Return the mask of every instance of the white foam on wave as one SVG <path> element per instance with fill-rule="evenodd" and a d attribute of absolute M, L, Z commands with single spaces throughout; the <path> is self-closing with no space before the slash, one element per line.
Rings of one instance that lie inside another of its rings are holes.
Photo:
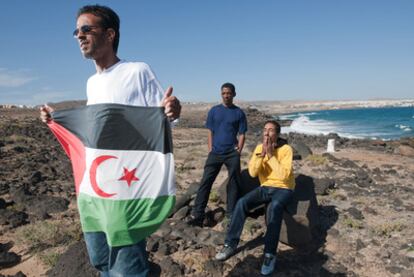
<path fill-rule="evenodd" d="M 405 125 L 401 124 L 397 124 L 394 126 L 406 132 L 408 132 L 412 130 L 410 126 Z"/>
<path fill-rule="evenodd" d="M 368 138 L 375 139 L 387 137 L 389 134 L 381 132 L 371 130 L 367 131 L 368 127 L 361 128 L 357 128 L 354 126 L 349 126 L 336 124 L 330 121 L 324 120 L 311 120 L 306 116 L 300 116 L 292 121 L 291 126 L 281 128 L 281 133 L 285 133 L 294 132 L 312 135 L 327 135 L 330 133 L 337 133 L 340 137 L 344 137 L 352 139 L 361 139 Z"/>
<path fill-rule="evenodd" d="M 299 113 L 289 114 L 279 115 L 278 118 L 282 120 L 285 120 L 294 119 L 301 116 L 306 116 L 318 114 L 315 112 L 308 112 L 306 113 Z"/>
<path fill-rule="evenodd" d="M 319 135 L 321 134 L 326 135 L 330 133 L 338 133 L 337 125 L 332 122 L 324 120 L 310 120 L 308 116 L 300 115 L 298 118 L 294 119 L 289 127 L 282 127 L 281 133 L 295 132 L 315 135 Z"/>

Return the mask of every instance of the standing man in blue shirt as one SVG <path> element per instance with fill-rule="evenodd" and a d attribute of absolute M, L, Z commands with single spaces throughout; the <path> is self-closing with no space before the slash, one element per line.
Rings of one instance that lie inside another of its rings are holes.
<path fill-rule="evenodd" d="M 192 214 L 188 224 L 195 226 L 202 226 L 205 214 L 205 208 L 206 208 L 212 186 L 223 164 L 228 168 L 229 181 L 227 187 L 227 206 L 226 217 L 230 219 L 237 201 L 240 181 L 240 157 L 245 141 L 245 134 L 247 130 L 247 122 L 245 114 L 240 108 L 233 104 L 233 99 L 236 95 L 235 85 L 228 83 L 224 83 L 221 87 L 222 104 L 212 107 L 208 114 L 206 125 L 208 129 L 208 147 L 209 153 L 204 168 L 204 172 L 195 202 Z"/>

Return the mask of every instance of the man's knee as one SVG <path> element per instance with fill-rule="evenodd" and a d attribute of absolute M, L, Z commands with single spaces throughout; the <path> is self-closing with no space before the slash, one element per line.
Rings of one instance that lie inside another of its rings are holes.
<path fill-rule="evenodd" d="M 248 202 L 247 202 L 246 198 L 243 197 L 239 199 L 236 204 L 235 208 L 236 209 L 234 210 L 239 209 L 245 212 L 248 212 L 249 210 Z"/>
<path fill-rule="evenodd" d="M 270 208 L 270 210 L 272 213 L 283 212 L 284 208 L 284 204 L 281 202 L 277 200 L 276 200 L 269 202 Z"/>

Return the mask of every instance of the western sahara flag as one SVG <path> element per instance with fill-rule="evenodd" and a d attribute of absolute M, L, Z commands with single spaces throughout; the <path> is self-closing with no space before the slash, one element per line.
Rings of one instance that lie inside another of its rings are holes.
<path fill-rule="evenodd" d="M 175 184 L 174 163 L 170 125 L 164 114 L 163 108 L 153 107 L 138 107 L 115 104 L 97 104 L 74 109 L 58 111 L 53 113 L 53 119 L 48 125 L 63 147 L 72 162 L 79 210 L 83 232 L 105 232 L 109 246 L 120 246 L 134 244 L 145 238 L 155 231 L 169 215 L 175 203 Z"/>

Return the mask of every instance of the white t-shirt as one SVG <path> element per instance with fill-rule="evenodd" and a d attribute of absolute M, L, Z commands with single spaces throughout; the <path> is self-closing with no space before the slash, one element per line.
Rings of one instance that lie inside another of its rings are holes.
<path fill-rule="evenodd" d="M 107 103 L 112 103 L 136 106 L 160 106 L 163 95 L 163 90 L 159 82 L 150 67 L 146 63 L 138 62 L 129 62 L 122 60 L 100 73 L 97 73 L 90 77 L 87 82 L 87 105 Z"/>

